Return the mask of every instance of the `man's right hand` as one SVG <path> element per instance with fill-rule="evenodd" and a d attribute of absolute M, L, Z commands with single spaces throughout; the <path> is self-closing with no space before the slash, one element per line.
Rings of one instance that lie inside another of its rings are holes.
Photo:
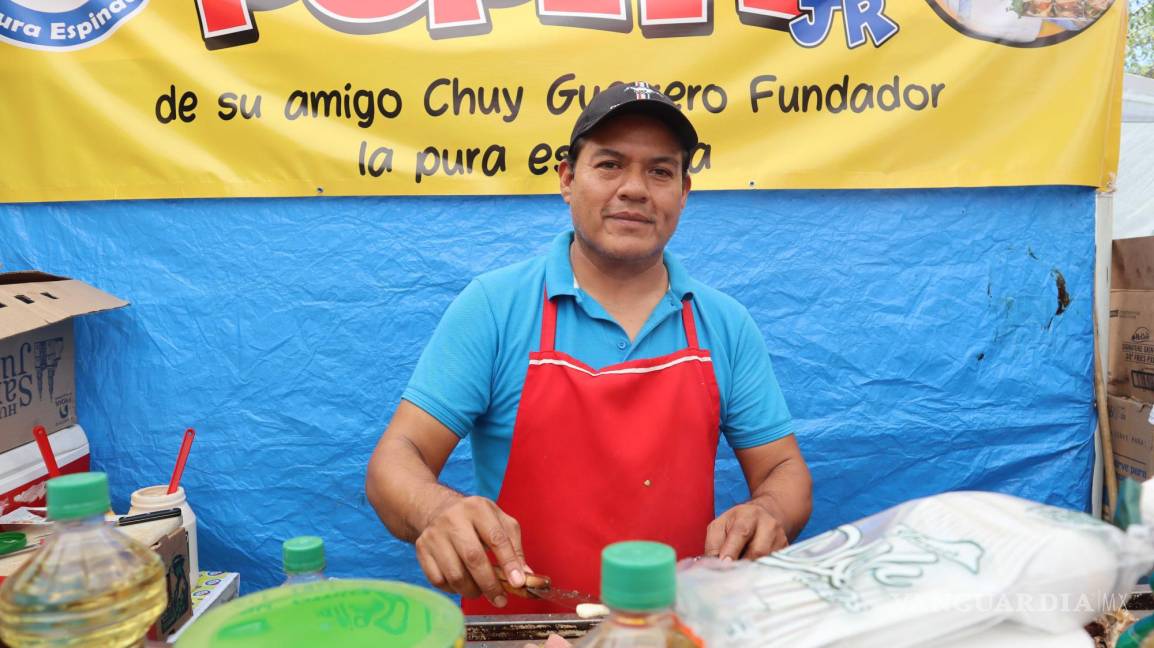
<path fill-rule="evenodd" d="M 476 496 L 468 497 L 455 495 L 432 513 L 427 524 L 415 541 L 417 558 L 428 580 L 437 588 L 469 598 L 483 595 L 495 607 L 505 607 L 508 597 L 494 569 L 502 570 L 508 583 L 514 587 L 525 586 L 525 573 L 531 573 L 525 563 L 521 542 L 520 525 L 515 519 L 506 514 L 491 500 Z M 490 551 L 495 558 L 496 568 L 489 560 Z"/>
<path fill-rule="evenodd" d="M 531 573 L 524 562 L 519 523 L 499 509 L 493 501 L 479 497 L 466 497 L 438 483 L 437 478 L 460 438 L 437 419 L 410 402 L 402 400 L 371 458 L 366 477 L 366 493 L 374 508 L 393 534 L 404 540 L 414 542 L 419 563 L 430 582 L 440 589 L 467 597 L 485 596 L 494 606 L 503 607 L 507 601 L 497 574 L 498 568 L 512 587 L 523 587 L 526 573 Z M 495 557 L 496 569 L 490 562 L 489 553 Z"/>

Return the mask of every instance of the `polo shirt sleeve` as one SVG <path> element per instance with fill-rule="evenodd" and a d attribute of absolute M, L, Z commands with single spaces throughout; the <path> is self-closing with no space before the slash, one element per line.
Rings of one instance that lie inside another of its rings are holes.
<path fill-rule="evenodd" d="M 463 439 L 468 435 L 478 417 L 488 409 L 491 399 L 491 387 L 498 346 L 497 328 L 490 304 L 481 284 L 474 279 L 452 302 L 435 329 L 420 358 L 402 397 L 431 415 Z"/>
<path fill-rule="evenodd" d="M 721 428 L 730 446 L 736 450 L 751 448 L 777 440 L 792 433 L 792 419 L 774 372 L 767 348 L 760 331 L 747 311 L 742 309 L 744 316 L 737 330 L 732 361 L 732 379 Z"/>

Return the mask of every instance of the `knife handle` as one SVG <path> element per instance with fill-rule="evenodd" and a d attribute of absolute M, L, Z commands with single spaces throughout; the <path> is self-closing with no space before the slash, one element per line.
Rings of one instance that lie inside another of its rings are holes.
<path fill-rule="evenodd" d="M 525 587 L 529 589 L 551 589 L 551 581 L 550 577 L 544 575 L 530 574 L 525 574 L 526 582 Z"/>
<path fill-rule="evenodd" d="M 526 582 L 522 587 L 516 587 L 509 583 L 503 569 L 494 566 L 494 571 L 497 578 L 506 592 L 525 598 L 537 598 L 528 590 L 544 590 L 549 589 L 551 585 L 551 581 L 548 576 L 533 574 L 525 574 Z"/>

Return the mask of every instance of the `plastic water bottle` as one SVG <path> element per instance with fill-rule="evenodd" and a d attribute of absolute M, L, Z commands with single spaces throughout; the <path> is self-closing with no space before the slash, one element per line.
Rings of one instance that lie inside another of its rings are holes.
<path fill-rule="evenodd" d="M 325 565 L 324 546 L 323 541 L 320 537 L 312 536 L 300 536 L 284 541 L 282 549 L 283 566 L 286 576 L 285 585 L 290 585 L 321 581 L 325 580 L 324 571 Z"/>
<path fill-rule="evenodd" d="M 33 558 L 0 585 L 0 638 L 13 648 L 51 646 L 55 647 L 96 646 L 113 648 L 142 645 L 146 632 L 167 606 L 164 568 L 158 555 L 105 523 L 104 514 L 109 508 L 108 479 L 104 473 L 80 473 L 47 481 L 48 516 L 55 524 L 55 532 Z"/>
<path fill-rule="evenodd" d="M 602 551 L 602 577 L 601 594 L 602 602 L 610 608 L 610 615 L 595 629 L 576 645 L 580 648 L 693 648 L 701 645 L 677 620 L 673 612 L 676 596 L 676 555 L 671 546 L 654 542 L 633 541 L 611 544 Z"/>

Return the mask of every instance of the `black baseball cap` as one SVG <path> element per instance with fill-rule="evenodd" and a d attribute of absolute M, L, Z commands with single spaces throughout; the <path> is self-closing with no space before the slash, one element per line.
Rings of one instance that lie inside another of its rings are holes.
<path fill-rule="evenodd" d="M 598 93 L 583 110 L 576 121 L 570 137 L 570 149 L 578 139 L 588 134 L 610 117 L 621 114 L 642 114 L 651 116 L 664 122 L 673 132 L 682 145 L 687 159 L 699 140 L 695 129 L 689 120 L 671 99 L 647 83 L 636 82 L 612 85 Z"/>

